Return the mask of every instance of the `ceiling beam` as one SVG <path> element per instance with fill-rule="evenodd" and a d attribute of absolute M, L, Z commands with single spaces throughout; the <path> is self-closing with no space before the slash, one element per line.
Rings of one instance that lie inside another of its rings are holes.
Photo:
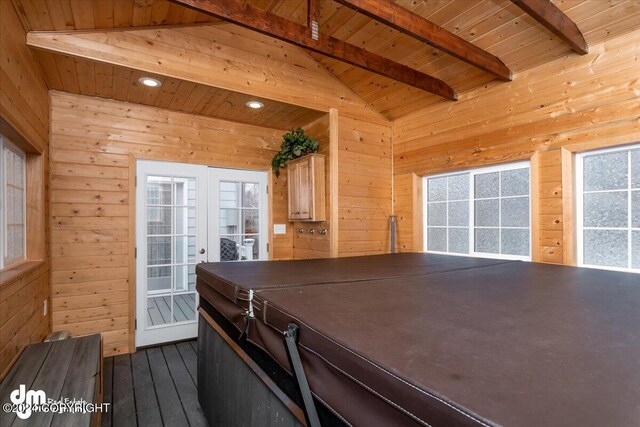
<path fill-rule="evenodd" d="M 549 0 L 510 0 L 516 5 L 564 41 L 570 45 L 575 52 L 584 55 L 588 53 L 588 45 L 577 25 L 563 12 Z"/>
<path fill-rule="evenodd" d="M 451 100 L 457 100 L 457 94 L 451 87 L 441 80 L 433 77 L 404 65 L 332 37 L 319 34 L 317 41 L 312 37 L 308 28 L 274 14 L 265 11 L 242 1 L 232 0 L 218 0 L 214 1 L 198 0 L 171 0 L 174 2 L 191 8 L 197 11 L 221 18 L 235 24 L 315 52 L 350 64 L 403 83 L 432 93 Z"/>
<path fill-rule="evenodd" d="M 405 8 L 389 0 L 334 0 L 341 4 L 393 28 L 402 33 L 426 43 L 459 59 L 498 77 L 503 80 L 508 81 L 512 80 L 512 72 L 499 58 L 472 44 L 454 34 Z"/>

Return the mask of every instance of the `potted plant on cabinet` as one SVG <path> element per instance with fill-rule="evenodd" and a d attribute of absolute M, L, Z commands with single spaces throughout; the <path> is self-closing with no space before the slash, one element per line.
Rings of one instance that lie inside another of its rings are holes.
<path fill-rule="evenodd" d="M 283 135 L 283 140 L 280 151 L 275 155 L 272 161 L 272 169 L 276 176 L 279 176 L 280 168 L 285 167 L 287 162 L 289 161 L 318 151 L 319 143 L 318 141 L 306 135 L 303 129 L 298 128 L 296 129 L 292 129 Z"/>

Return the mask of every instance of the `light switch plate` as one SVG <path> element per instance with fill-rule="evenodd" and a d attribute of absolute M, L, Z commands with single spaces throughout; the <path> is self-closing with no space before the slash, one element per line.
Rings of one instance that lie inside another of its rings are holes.
<path fill-rule="evenodd" d="M 286 224 L 274 224 L 273 229 L 275 231 L 273 231 L 275 235 L 286 234 Z"/>

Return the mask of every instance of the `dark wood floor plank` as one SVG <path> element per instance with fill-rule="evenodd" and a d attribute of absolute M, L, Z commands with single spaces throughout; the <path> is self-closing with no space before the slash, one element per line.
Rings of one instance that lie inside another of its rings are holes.
<path fill-rule="evenodd" d="M 191 345 L 191 342 L 183 342 L 176 345 L 176 346 L 194 383 L 197 387 L 197 356 Z"/>
<path fill-rule="evenodd" d="M 73 357 L 75 347 L 78 341 L 76 338 L 54 342 L 35 379 L 32 385 L 33 390 L 47 390 L 47 399 L 59 400 L 61 396 L 61 392 Z M 48 426 L 51 424 L 54 414 L 53 412 L 35 412 L 28 420 L 15 419 L 12 425 L 17 426 Z"/>
<path fill-rule="evenodd" d="M 51 347 L 51 342 L 40 345 L 31 345 L 27 347 L 2 382 L 0 382 L 0 398 L 3 402 L 10 402 L 10 394 L 13 390 L 18 389 L 20 384 L 25 384 L 26 389 L 30 389 Z M 0 410 L 0 426 L 10 426 L 16 417 L 15 413 L 6 413 Z"/>
<path fill-rule="evenodd" d="M 78 400 L 82 400 L 92 403 L 96 403 L 96 387 L 99 386 L 99 378 L 102 360 L 101 347 L 101 336 L 97 334 L 78 339 L 76 343 L 70 365 L 71 372 L 66 376 L 61 392 L 61 397 Z M 90 425 L 93 413 L 74 413 L 66 412 L 53 415 L 53 425 L 61 427 L 69 426 Z"/>
<path fill-rule="evenodd" d="M 188 426 L 188 422 L 180 402 L 180 398 L 174 384 L 170 374 L 161 347 L 151 348 L 146 350 L 153 380 L 155 386 L 158 391 L 157 395 L 163 421 L 164 425 L 173 427 Z"/>
<path fill-rule="evenodd" d="M 102 413 L 101 426 L 104 427 L 112 427 L 113 402 L 112 395 L 113 385 L 113 357 L 108 357 L 103 360 L 103 403 L 109 403 L 108 410 Z"/>
<path fill-rule="evenodd" d="M 137 415 L 139 425 L 162 425 L 162 420 L 161 415 L 148 361 L 146 351 L 139 351 L 131 355 L 131 359 L 134 391 Z"/>
<path fill-rule="evenodd" d="M 130 355 L 114 356 L 113 369 L 113 411 L 112 418 L 113 426 L 122 427 L 136 426 L 136 413 Z"/>
<path fill-rule="evenodd" d="M 206 419 L 198 403 L 198 394 L 196 386 L 191 377 L 175 345 L 162 346 L 166 362 L 180 399 L 183 408 L 191 427 L 206 427 L 207 423 Z"/>

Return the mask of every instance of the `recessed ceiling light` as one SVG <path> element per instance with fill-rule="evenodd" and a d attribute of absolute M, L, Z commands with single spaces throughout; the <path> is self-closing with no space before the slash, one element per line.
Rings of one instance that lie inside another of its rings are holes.
<path fill-rule="evenodd" d="M 262 102 L 256 101 L 250 101 L 246 103 L 246 106 L 253 109 L 260 109 L 264 107 L 264 105 Z"/>
<path fill-rule="evenodd" d="M 150 77 L 142 77 L 138 79 L 140 83 L 148 87 L 157 87 L 161 86 L 162 82 L 158 80 Z"/>

